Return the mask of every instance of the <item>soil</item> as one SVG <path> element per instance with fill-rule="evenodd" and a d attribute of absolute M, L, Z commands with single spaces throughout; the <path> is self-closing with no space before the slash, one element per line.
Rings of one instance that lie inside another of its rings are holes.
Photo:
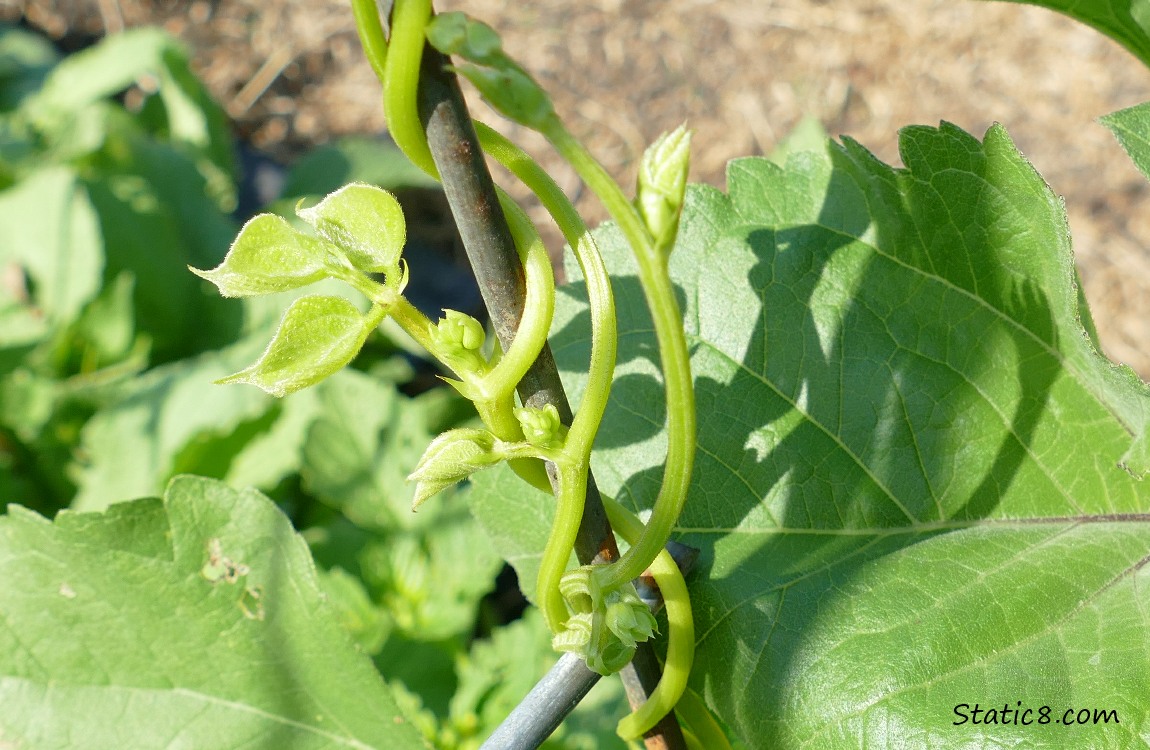
<path fill-rule="evenodd" d="M 1065 202 L 1084 287 L 1107 355 L 1150 377 L 1150 187 L 1097 117 L 1150 99 L 1150 72 L 1123 48 L 1091 29 L 1047 10 L 1018 4 L 959 0 L 585 0 L 581 1 L 440 0 L 437 10 L 464 10 L 501 30 L 508 50 L 550 90 L 562 117 L 616 176 L 628 181 L 645 144 L 685 120 L 694 131 L 692 179 L 722 186 L 727 159 L 770 152 L 802 117 L 816 117 L 833 135 L 850 135 L 887 162 L 898 162 L 897 129 L 904 124 L 950 121 L 980 136 L 993 121 L 1003 122 L 1022 151 Z M 362 56 L 346 0 L 0 0 L 0 18 L 21 19 L 70 44 L 136 24 L 160 24 L 190 45 L 197 70 L 233 118 L 240 136 L 285 162 L 314 144 L 348 133 L 378 133 L 384 128 L 377 83 Z M 558 165 L 541 140 L 508 125 L 473 101 L 476 114 L 516 138 L 548 166 L 591 219 L 603 216 L 570 171 Z"/>

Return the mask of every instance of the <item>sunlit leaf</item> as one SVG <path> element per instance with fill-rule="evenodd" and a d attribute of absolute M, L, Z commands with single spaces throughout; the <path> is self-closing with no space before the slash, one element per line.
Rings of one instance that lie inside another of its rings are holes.
<path fill-rule="evenodd" d="M 355 306 L 342 297 L 311 295 L 297 299 L 285 313 L 279 329 L 259 361 L 242 371 L 217 381 L 221 384 L 238 383 L 252 384 L 273 395 L 281 397 L 319 382 L 348 364 L 360 350 L 372 327 Z"/>
<path fill-rule="evenodd" d="M 217 268 L 207 271 L 191 269 L 197 275 L 213 283 L 224 297 L 245 297 L 280 292 L 308 285 L 325 277 L 325 264 L 330 262 L 330 254 L 322 241 L 296 230 L 281 217 L 271 214 L 260 214 L 248 221 L 239 232 L 223 262 Z"/>
<path fill-rule="evenodd" d="M 1132 476 L 1149 468 L 1144 451 L 1150 393 L 1128 368 L 1117 368 L 1099 355 L 1082 329 L 1064 210 L 997 125 L 981 141 L 946 125 L 906 128 L 900 140 L 904 169 L 888 168 L 855 143 L 790 156 L 783 168 L 762 159 L 736 160 L 728 168 L 728 194 L 704 187 L 690 190 L 671 267 L 687 329 L 700 416 L 696 470 L 677 536 L 703 552 L 690 580 L 699 646 L 690 684 L 748 747 L 837 749 L 916 744 L 935 747 L 1111 748 L 1144 744 L 1150 662 L 1144 639 L 1150 624 L 1150 485 Z M 598 486 L 638 511 L 650 506 L 658 487 L 665 448 L 663 401 L 652 329 L 627 248 L 616 230 L 600 234 L 619 305 L 620 364 L 594 462 Z M 498 469 L 474 476 L 473 509 L 530 591 L 554 502 Z M 581 282 L 560 295 L 553 346 L 570 391 L 579 394 L 585 374 L 590 330 Z M 1067 708 L 1114 709 L 1121 723 L 1047 727 L 957 722 L 956 705 L 1019 706 L 1037 711 L 1046 705 L 1060 722 Z"/>
<path fill-rule="evenodd" d="M 378 187 L 364 184 L 350 184 L 336 191 L 311 208 L 298 210 L 299 216 L 313 226 L 319 234 L 340 248 L 354 267 L 363 272 L 389 272 L 398 269 L 399 258 L 406 240 L 406 225 L 402 211 L 394 196 Z"/>

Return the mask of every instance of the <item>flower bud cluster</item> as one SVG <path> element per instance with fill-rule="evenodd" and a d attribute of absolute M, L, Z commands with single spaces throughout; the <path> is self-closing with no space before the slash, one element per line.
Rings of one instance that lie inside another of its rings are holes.
<path fill-rule="evenodd" d="M 482 349 L 485 339 L 484 327 L 474 318 L 461 312 L 444 309 L 444 316 L 435 324 L 431 324 L 429 331 L 437 349 L 436 354 L 446 358 L 472 373 L 482 373 L 486 368 L 486 361 L 482 354 Z"/>
<path fill-rule="evenodd" d="M 552 645 L 557 651 L 578 653 L 593 671 L 605 675 L 617 672 L 632 659 L 638 643 L 648 640 L 657 630 L 655 618 L 639 597 L 631 584 L 604 594 L 596 581 L 593 566 L 584 566 L 567 572 L 561 580 L 560 590 L 571 614 L 560 631 L 553 638 Z"/>
<path fill-rule="evenodd" d="M 514 413 L 522 428 L 526 442 L 540 448 L 562 448 L 569 429 L 561 423 L 559 415 L 555 406 L 550 403 L 541 408 L 524 407 L 516 409 Z"/>

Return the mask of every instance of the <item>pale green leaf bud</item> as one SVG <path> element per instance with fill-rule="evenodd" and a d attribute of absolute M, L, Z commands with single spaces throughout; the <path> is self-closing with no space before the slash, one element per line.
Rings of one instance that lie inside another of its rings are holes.
<path fill-rule="evenodd" d="M 472 19 L 462 12 L 449 12 L 435 16 L 427 26 L 426 36 L 430 44 L 443 54 L 456 55 L 475 63 L 491 66 L 497 65 L 506 59 L 503 54 L 501 40 L 497 32 L 485 23 Z"/>
<path fill-rule="evenodd" d="M 561 422 L 556 407 L 550 403 L 541 408 L 525 407 L 516 409 L 514 413 L 522 428 L 526 441 L 532 445 L 542 448 L 560 448 L 564 443 L 568 430 Z"/>
<path fill-rule="evenodd" d="M 679 219 L 685 194 L 689 164 L 691 132 L 680 126 L 673 131 L 664 134 L 645 150 L 638 172 L 636 204 L 647 227 L 659 248 L 669 252 L 677 233 Z"/>
<path fill-rule="evenodd" d="M 609 595 L 605 618 L 607 628 L 624 644 L 633 648 L 637 643 L 647 641 L 657 630 L 657 622 L 647 605 L 639 598 L 632 584 L 628 585 L 622 589 Z"/>
<path fill-rule="evenodd" d="M 583 566 L 565 573 L 560 580 L 559 589 L 571 614 L 553 639 L 553 646 L 556 650 L 574 652 L 583 657 L 592 670 L 605 675 L 618 671 L 632 658 L 637 644 L 650 638 L 656 630 L 656 621 L 648 608 L 639 598 L 631 584 L 604 594 L 600 588 L 592 566 Z"/>
<path fill-rule="evenodd" d="M 485 328 L 474 318 L 461 312 L 449 309 L 444 311 L 444 317 L 430 327 L 430 333 L 437 350 L 435 354 L 446 357 L 472 372 L 480 372 L 486 368 L 486 362 L 481 352 L 485 339 Z"/>
<path fill-rule="evenodd" d="M 439 435 L 426 449 L 417 466 L 407 480 L 416 482 L 416 487 L 413 510 L 434 494 L 466 478 L 474 472 L 499 462 L 504 457 L 495 449 L 496 439 L 489 431 L 477 429 L 454 429 Z"/>

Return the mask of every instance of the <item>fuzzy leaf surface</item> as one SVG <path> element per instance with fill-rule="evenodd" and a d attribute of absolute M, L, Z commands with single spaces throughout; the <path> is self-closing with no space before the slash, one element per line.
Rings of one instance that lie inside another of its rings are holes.
<path fill-rule="evenodd" d="M 1150 485 L 1131 474 L 1145 472 L 1149 392 L 1128 368 L 1118 368 L 1098 355 L 1082 329 L 1066 220 L 1059 202 L 997 125 L 980 140 L 946 124 L 901 132 L 902 170 L 882 164 L 854 142 L 790 156 L 783 168 L 762 159 L 736 160 L 728 168 L 728 194 L 700 186 L 690 191 L 671 268 L 687 330 L 698 402 L 698 450 L 690 497 L 679 523 L 679 537 L 703 552 L 690 580 L 699 644 L 691 684 L 746 746 L 783 748 L 956 747 L 1101 748 L 1141 746 L 1149 731 L 1150 657 L 1144 636 L 1150 626 Z M 663 402 L 656 347 L 629 251 L 610 226 L 600 236 L 619 306 L 619 367 L 593 465 L 600 488 L 641 512 L 656 496 L 665 446 Z M 549 523 L 552 501 L 505 479 L 507 471 L 475 476 L 473 510 L 529 588 Z M 959 704 L 1017 707 L 1035 709 L 1114 708 L 1121 723 L 1043 727 L 955 724 Z M 553 347 L 570 392 L 580 392 L 591 342 L 582 283 L 560 296 Z"/>
<path fill-rule="evenodd" d="M 61 513 L 54 523 L 16 506 L 0 522 L 0 592 L 5 624 L 0 631 L 0 725 L 5 743 L 33 749 L 82 746 L 93 750 L 171 747 L 338 749 L 342 748 L 423 748 L 422 740 L 400 713 L 388 688 L 365 656 L 356 650 L 323 597 L 307 547 L 275 505 L 256 491 L 239 492 L 211 480 L 188 477 L 175 479 L 162 499 L 148 499 L 115 505 L 100 514 Z"/>
<path fill-rule="evenodd" d="M 255 385 L 270 394 L 281 397 L 317 383 L 347 365 L 359 351 L 372 327 L 356 307 L 344 297 L 310 295 L 298 299 L 288 308 L 274 337 L 259 361 L 244 370 L 217 381 L 222 384 L 243 383 Z"/>
<path fill-rule="evenodd" d="M 375 186 L 363 184 L 350 184 L 338 190 L 313 207 L 298 211 L 299 216 L 313 226 L 319 234 L 340 248 L 354 267 L 363 272 L 391 272 L 398 267 L 399 258 L 406 240 L 406 223 L 398 202 L 392 194 Z"/>

